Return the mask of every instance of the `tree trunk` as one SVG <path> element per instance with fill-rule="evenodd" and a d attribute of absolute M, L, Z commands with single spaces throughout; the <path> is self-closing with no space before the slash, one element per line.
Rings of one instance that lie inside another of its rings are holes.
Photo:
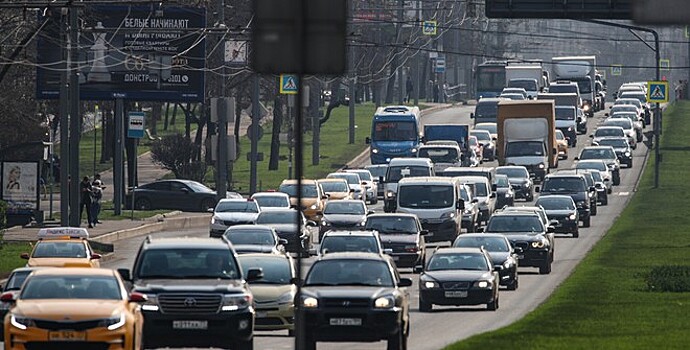
<path fill-rule="evenodd" d="M 268 170 L 278 170 L 279 166 L 280 148 L 280 134 L 282 125 L 283 113 L 283 104 L 282 99 L 279 94 L 275 96 L 274 102 L 273 117 L 272 134 L 270 156 L 269 165 Z"/>
<path fill-rule="evenodd" d="M 152 109 L 150 125 L 150 132 L 152 136 L 156 136 L 157 134 L 157 122 L 160 118 L 161 120 L 162 110 L 162 103 L 158 102 L 154 102 L 151 106 Z"/>
<path fill-rule="evenodd" d="M 395 72 L 395 68 L 398 64 L 398 59 L 394 57 L 389 67 L 389 71 L 390 69 L 387 85 L 386 95 L 385 102 L 388 105 L 392 104 L 394 99 L 395 85 L 396 76 Z"/>

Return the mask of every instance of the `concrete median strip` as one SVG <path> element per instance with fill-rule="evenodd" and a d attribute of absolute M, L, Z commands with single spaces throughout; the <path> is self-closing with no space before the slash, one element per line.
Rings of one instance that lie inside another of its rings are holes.
<path fill-rule="evenodd" d="M 105 245 L 111 245 L 116 241 L 150 234 L 167 230 L 176 230 L 208 226 L 210 221 L 210 215 L 206 216 L 181 216 L 165 217 L 159 218 L 157 222 L 145 224 L 137 227 L 116 231 L 99 236 L 91 240 Z"/>

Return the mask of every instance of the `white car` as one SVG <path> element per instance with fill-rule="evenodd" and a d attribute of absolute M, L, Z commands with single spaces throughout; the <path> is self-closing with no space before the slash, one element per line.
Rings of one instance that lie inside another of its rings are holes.
<path fill-rule="evenodd" d="M 210 230 L 210 237 L 219 237 L 223 235 L 227 228 L 234 225 L 247 224 L 253 224 L 261 211 L 258 202 L 252 199 L 222 199 L 218 203 L 213 211 L 213 215 L 211 219 Z"/>
<path fill-rule="evenodd" d="M 345 172 L 354 173 L 358 174 L 362 182 L 360 183 L 365 187 L 366 193 L 366 200 L 371 204 L 376 204 L 378 200 L 377 195 L 377 179 L 374 179 L 370 171 L 366 169 L 346 169 Z"/>
<path fill-rule="evenodd" d="M 273 191 L 271 192 L 258 192 L 252 195 L 251 198 L 256 201 L 261 209 L 262 210 L 284 209 L 288 209 L 291 207 L 289 195 L 282 192 Z"/>
<path fill-rule="evenodd" d="M 348 182 L 348 186 L 354 191 L 353 198 L 360 200 L 364 200 L 366 196 L 365 189 L 366 188 L 362 185 L 362 181 L 358 173 L 339 172 L 329 173 L 326 178 L 339 178 L 344 179 Z"/>

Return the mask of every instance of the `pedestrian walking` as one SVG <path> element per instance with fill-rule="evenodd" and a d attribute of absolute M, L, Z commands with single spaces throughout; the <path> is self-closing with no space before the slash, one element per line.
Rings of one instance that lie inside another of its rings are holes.
<path fill-rule="evenodd" d="M 102 185 L 102 182 L 98 173 L 92 183 L 92 197 L 91 210 L 92 214 L 91 217 L 92 221 L 92 225 L 100 224 L 101 223 L 98 219 L 101 209 L 101 204 L 100 202 L 102 198 L 104 188 L 106 187 Z"/>
<path fill-rule="evenodd" d="M 85 176 L 80 184 L 80 204 L 79 209 L 80 223 L 82 219 L 82 213 L 84 209 L 86 209 L 88 226 L 89 228 L 93 228 L 92 211 L 91 212 L 92 196 L 92 186 L 88 176 Z"/>
<path fill-rule="evenodd" d="M 412 92 L 413 94 L 414 86 L 412 80 L 410 76 L 407 77 L 406 86 L 406 102 L 409 103 L 411 98 Z"/>

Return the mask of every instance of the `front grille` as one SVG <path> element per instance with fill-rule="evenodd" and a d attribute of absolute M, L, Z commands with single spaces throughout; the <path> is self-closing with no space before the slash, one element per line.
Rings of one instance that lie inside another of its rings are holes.
<path fill-rule="evenodd" d="M 219 312 L 222 300 L 222 296 L 218 294 L 162 294 L 157 297 L 162 313 L 175 314 L 214 314 Z"/>
<path fill-rule="evenodd" d="M 228 226 L 239 225 L 249 225 L 253 224 L 253 221 L 230 221 L 226 220 L 225 222 L 224 220 L 224 225 Z"/>
<path fill-rule="evenodd" d="M 465 281 L 463 282 L 446 282 L 442 283 L 442 285 L 443 289 L 450 290 L 465 290 L 469 289 L 470 283 L 470 282 Z"/>
<path fill-rule="evenodd" d="M 28 350 L 62 350 L 66 349 L 75 350 L 106 350 L 110 347 L 108 343 L 94 342 L 61 342 L 57 343 L 39 342 L 27 342 L 24 347 Z"/>
<path fill-rule="evenodd" d="M 278 318 L 256 318 L 255 321 L 255 325 L 258 326 L 278 326 L 283 325 L 283 322 Z"/>
<path fill-rule="evenodd" d="M 50 330 L 70 330 L 81 331 L 98 327 L 100 320 L 93 320 L 72 322 L 68 321 L 55 321 L 39 320 L 35 320 L 36 327 L 41 329 Z"/>
<path fill-rule="evenodd" d="M 366 299 L 344 298 L 335 298 L 331 299 L 324 299 L 324 307 L 333 307 L 337 308 L 348 307 L 369 307 L 371 303 L 370 299 Z"/>
<path fill-rule="evenodd" d="M 356 223 L 338 223 L 330 222 L 330 226 L 333 227 L 348 228 L 355 227 L 356 225 Z"/>

